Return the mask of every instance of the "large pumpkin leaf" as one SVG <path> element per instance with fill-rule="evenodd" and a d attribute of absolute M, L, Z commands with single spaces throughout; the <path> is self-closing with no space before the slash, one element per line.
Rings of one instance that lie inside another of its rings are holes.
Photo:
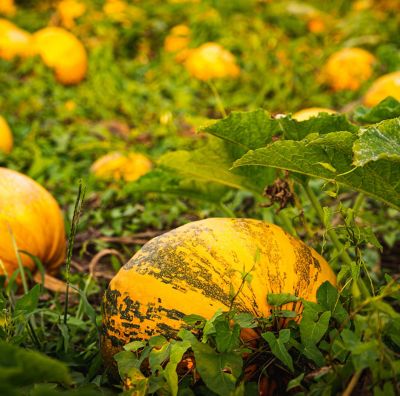
<path fill-rule="evenodd" d="M 199 200 L 218 204 L 226 193 L 228 188 L 220 184 L 211 183 L 198 180 L 192 180 L 167 169 L 156 168 L 133 183 L 126 183 L 123 190 L 127 193 L 155 193 L 168 194 L 187 197 Z"/>
<path fill-rule="evenodd" d="M 371 123 L 375 123 L 400 116 L 400 102 L 392 97 L 388 97 L 371 109 L 364 107 L 360 107 L 356 110 L 354 118 L 360 122 Z"/>
<path fill-rule="evenodd" d="M 395 118 L 390 120 L 384 121 L 378 124 L 361 129 L 359 133 L 359 139 L 355 141 L 353 146 L 354 156 L 354 165 L 359 166 L 363 166 L 372 161 L 376 161 L 380 159 L 386 159 L 400 161 L 400 118 Z"/>
<path fill-rule="evenodd" d="M 210 141 L 206 146 L 194 151 L 186 151 L 182 150 L 166 154 L 160 158 L 159 164 L 174 171 L 188 179 L 197 180 L 204 182 L 211 182 L 238 189 L 243 189 L 259 193 L 265 185 L 269 184 L 274 180 L 275 172 L 261 167 L 254 169 L 242 169 L 230 170 L 232 163 L 237 159 L 243 156 L 247 150 L 238 145 L 211 138 Z"/>
<path fill-rule="evenodd" d="M 289 117 L 284 117 L 279 120 L 285 139 L 290 140 L 301 140 L 311 133 L 325 134 L 337 131 L 345 131 L 356 132 L 359 128 L 350 123 L 345 115 L 341 114 L 334 114 L 320 113 L 319 115 L 304 121 L 297 121 Z"/>
<path fill-rule="evenodd" d="M 330 181 L 339 183 L 357 191 L 363 192 L 400 210 L 400 167 L 398 162 L 383 159 L 368 163 L 363 167 L 354 167 L 352 147 L 358 136 L 350 132 L 335 132 L 320 136 L 311 136 L 301 141 L 285 140 L 277 141 L 263 148 L 248 152 L 240 159 L 234 163 L 234 167 L 249 165 L 263 166 L 283 169 Z"/>
<path fill-rule="evenodd" d="M 279 121 L 274 119 L 265 110 L 259 109 L 251 112 L 233 112 L 227 117 L 215 123 L 200 130 L 211 134 L 215 136 L 236 144 L 240 145 L 247 149 L 256 149 L 264 146 L 271 142 L 273 136 L 280 133 L 280 126 Z"/>

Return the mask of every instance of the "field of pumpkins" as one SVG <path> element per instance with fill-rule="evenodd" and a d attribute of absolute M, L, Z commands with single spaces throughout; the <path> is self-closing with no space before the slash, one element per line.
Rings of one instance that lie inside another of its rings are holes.
<path fill-rule="evenodd" d="M 396 0 L 358 0 L 322 2 L 315 0 L 0 0 L 0 396 L 102 395 L 158 396 L 400 395 L 400 2 Z"/>

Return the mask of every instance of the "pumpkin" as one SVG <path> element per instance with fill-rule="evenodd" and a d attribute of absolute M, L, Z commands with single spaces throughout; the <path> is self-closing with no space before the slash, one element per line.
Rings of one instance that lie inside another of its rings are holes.
<path fill-rule="evenodd" d="M 49 272 L 53 272 L 64 261 L 66 246 L 63 218 L 58 204 L 48 191 L 32 179 L 18 172 L 5 168 L 0 167 L 0 259 L 3 263 L 6 271 L 9 276 L 18 268 L 18 264 L 12 238 L 14 238 L 19 250 L 24 250 L 39 258 Z M 23 266 L 34 272 L 35 268 L 34 262 L 28 255 L 20 253 Z M 0 274 L 4 274 L 1 267 Z"/>
<path fill-rule="evenodd" d="M 307 108 L 300 110 L 292 115 L 292 118 L 298 121 L 304 121 L 309 119 L 313 117 L 317 117 L 320 113 L 334 114 L 337 112 L 335 111 L 330 109 L 324 108 L 313 107 L 311 108 Z"/>
<path fill-rule="evenodd" d="M 220 45 L 216 43 L 210 42 L 204 44 L 197 48 L 190 51 L 184 65 L 192 76 L 200 80 L 206 81 L 212 79 L 230 77 L 235 78 L 240 74 L 240 70 L 236 63 L 234 56 Z"/>
<path fill-rule="evenodd" d="M 317 289 L 326 280 L 336 285 L 336 278 L 328 263 L 315 251 L 277 226 L 253 219 L 211 218 L 190 223 L 152 239 L 125 264 L 111 281 L 103 299 L 102 354 L 107 364 L 112 365 L 112 357 L 125 343 L 135 340 L 143 340 L 160 333 L 167 337 L 174 337 L 182 324 L 182 316 L 189 314 L 197 314 L 209 318 L 220 308 L 226 311 L 230 307 L 232 291 L 237 292 L 242 284 L 243 274 L 251 273 L 251 283 L 245 283 L 234 304 L 239 311 L 249 312 L 258 317 L 266 317 L 271 313 L 266 298 L 269 293 L 290 293 L 314 302 Z M 301 313 L 301 303 L 289 306 Z"/>
<path fill-rule="evenodd" d="M 18 27 L 9 21 L 5 19 L 0 19 L 0 57 L 6 60 L 10 60 L 16 56 L 27 57 L 32 55 L 32 37 L 30 33 L 23 30 Z"/>
<path fill-rule="evenodd" d="M 382 76 L 377 79 L 371 86 L 368 90 L 364 97 L 363 102 L 366 106 L 371 107 L 376 105 L 388 96 L 391 96 L 400 101 L 400 71 L 396 71 Z"/>
<path fill-rule="evenodd" d="M 164 43 L 164 47 L 165 51 L 170 52 L 177 52 L 182 50 L 187 49 L 190 41 L 190 30 L 188 26 L 184 25 L 177 25 L 171 29 L 170 33 L 165 39 Z"/>
<path fill-rule="evenodd" d="M 123 154 L 119 152 L 111 152 L 101 157 L 92 164 L 91 171 L 97 179 L 112 180 L 118 180 L 122 179 L 126 181 L 135 181 L 152 169 L 152 163 L 148 158 L 142 154 L 138 153 L 133 153 Z"/>
<path fill-rule="evenodd" d="M 15 15 L 16 11 L 16 7 L 14 3 L 14 0 L 1 0 L 0 3 L 0 14 L 11 16 Z"/>
<path fill-rule="evenodd" d="M 7 154 L 11 152 L 13 145 L 13 138 L 12 133 L 5 119 L 1 116 L 0 117 L 0 152 L 6 153 Z"/>
<path fill-rule="evenodd" d="M 87 68 L 87 56 L 86 51 L 83 45 L 73 34 L 62 28 L 56 27 L 47 27 L 36 32 L 33 36 L 34 51 L 41 56 L 44 63 L 55 71 L 56 79 L 61 83 L 67 85 L 76 84 L 83 80 L 86 74 Z"/>
<path fill-rule="evenodd" d="M 78 18 L 84 14 L 86 10 L 86 5 L 76 0 L 62 0 L 57 6 L 57 13 L 60 19 L 62 25 L 66 27 L 66 28 L 70 28 L 74 27 L 75 23 L 75 19 Z"/>
<path fill-rule="evenodd" d="M 320 77 L 322 81 L 331 87 L 335 91 L 348 90 L 355 91 L 359 89 L 362 83 L 363 83 L 370 78 L 373 72 L 373 65 L 376 60 L 374 56 L 366 50 L 359 48 L 346 48 L 336 52 L 330 56 L 324 66 Z"/>

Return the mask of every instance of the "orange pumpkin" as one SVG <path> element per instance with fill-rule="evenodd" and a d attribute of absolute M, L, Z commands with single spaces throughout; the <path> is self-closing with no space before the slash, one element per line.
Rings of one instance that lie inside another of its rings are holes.
<path fill-rule="evenodd" d="M 67 85 L 79 83 L 84 79 L 87 71 L 87 56 L 86 51 L 83 45 L 73 34 L 62 28 L 56 27 L 47 27 L 36 32 L 33 36 L 34 51 L 41 56 L 44 63 L 55 71 L 56 79 L 61 83 Z"/>
<path fill-rule="evenodd" d="M 267 303 L 267 293 L 291 293 L 315 302 L 317 288 L 326 280 L 336 285 L 336 278 L 328 263 L 315 251 L 277 226 L 253 219 L 210 218 L 185 225 L 151 240 L 120 270 L 110 283 L 103 300 L 103 322 L 102 353 L 107 363 L 112 365 L 112 357 L 124 344 L 134 340 L 145 340 L 158 333 L 173 338 L 182 323 L 182 316 L 193 313 L 209 318 L 220 308 L 227 311 L 230 307 L 232 291 L 236 293 L 241 288 L 233 305 L 240 311 L 249 312 L 259 317 L 269 316 L 271 307 Z M 245 282 L 242 288 L 243 275 L 250 273 L 252 282 Z M 295 309 L 300 312 L 302 304 L 296 304 Z"/>
<path fill-rule="evenodd" d="M 373 65 L 376 60 L 374 56 L 366 50 L 359 48 L 345 48 L 336 52 L 329 57 L 322 70 L 320 77 L 322 81 L 331 87 L 334 91 L 349 90 L 355 91 L 359 89 L 362 83 L 363 83 L 371 77 L 373 72 Z"/>
<path fill-rule="evenodd" d="M 101 157 L 92 164 L 91 171 L 97 179 L 112 180 L 118 180 L 122 179 L 126 181 L 135 181 L 151 170 L 152 166 L 151 161 L 147 157 L 140 153 L 133 153 L 123 154 L 119 152 L 111 152 Z"/>
<path fill-rule="evenodd" d="M 206 81 L 211 79 L 232 77 L 235 78 L 239 76 L 240 70 L 232 53 L 225 49 L 217 43 L 210 42 L 204 44 L 197 48 L 190 51 L 186 60 L 185 65 L 186 68 L 192 76 L 200 80 Z"/>
<path fill-rule="evenodd" d="M 5 168 L 0 167 L 0 258 L 9 277 L 18 267 L 16 254 L 13 244 L 13 237 L 19 250 L 24 250 L 39 258 L 49 272 L 53 271 L 62 264 L 65 256 L 66 245 L 63 216 L 57 203 L 50 193 L 32 179 L 18 172 Z M 34 261 L 26 254 L 20 253 L 23 266 L 29 268 L 32 272 L 36 271 Z M 0 266 L 0 274 L 4 273 Z"/>
<path fill-rule="evenodd" d="M 398 72 L 393 72 L 380 77 L 373 83 L 367 92 L 364 97 L 363 102 L 366 106 L 372 107 L 376 105 L 388 96 L 391 96 L 400 101 L 400 71 L 396 71 Z"/>

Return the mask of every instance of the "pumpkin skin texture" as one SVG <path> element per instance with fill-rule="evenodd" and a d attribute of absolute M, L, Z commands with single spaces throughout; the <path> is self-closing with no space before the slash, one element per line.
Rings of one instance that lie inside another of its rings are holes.
<path fill-rule="evenodd" d="M 373 65 L 376 60 L 374 56 L 366 50 L 359 48 L 345 48 L 336 52 L 329 57 L 323 68 L 321 76 L 321 80 L 328 85 L 335 91 L 349 90 L 354 91 L 358 90 L 362 84 L 372 76 L 373 70 Z"/>
<path fill-rule="evenodd" d="M 10 153 L 13 147 L 13 136 L 10 127 L 2 116 L 0 116 L 0 152 L 6 153 L 6 154 Z"/>
<path fill-rule="evenodd" d="M 55 71 L 56 79 L 61 83 L 67 85 L 77 84 L 83 80 L 86 74 L 88 61 L 86 51 L 82 43 L 71 33 L 64 29 L 56 27 L 47 27 L 36 32 L 33 36 L 34 51 L 41 56 L 44 63 Z"/>
<path fill-rule="evenodd" d="M 400 71 L 396 71 L 398 72 L 393 72 L 380 77 L 373 83 L 365 95 L 363 101 L 365 106 L 372 107 L 376 105 L 383 100 L 388 96 L 391 96 L 400 101 Z"/>
<path fill-rule="evenodd" d="M 0 19 L 0 57 L 6 60 L 10 60 L 17 56 L 27 57 L 32 55 L 32 35 L 28 32 L 21 29 L 9 21 L 5 19 Z"/>
<path fill-rule="evenodd" d="M 292 115 L 292 118 L 298 121 L 304 121 L 309 119 L 313 117 L 316 117 L 320 114 L 318 113 L 336 114 L 336 111 L 330 109 L 324 108 L 313 107 L 311 108 L 306 108 L 301 110 L 297 112 Z"/>
<path fill-rule="evenodd" d="M 50 193 L 32 179 L 18 172 L 0 166 L 0 257 L 9 276 L 19 267 L 11 238 L 10 229 L 19 249 L 26 251 L 40 259 L 49 273 L 53 272 L 64 260 L 66 248 L 64 221 L 59 206 Z M 34 272 L 35 264 L 29 256 L 21 253 L 20 255 L 23 265 Z M 3 273 L 0 267 L 0 274 Z"/>
<path fill-rule="evenodd" d="M 182 324 L 182 316 L 189 314 L 197 314 L 209 318 L 220 308 L 225 311 L 229 310 L 231 284 L 236 293 L 242 282 L 242 274 L 251 272 L 252 279 L 250 284 L 246 283 L 235 301 L 235 307 L 242 312 L 249 312 L 258 317 L 266 317 L 271 313 L 265 296 L 270 293 L 292 293 L 314 302 L 317 288 L 326 280 L 336 285 L 336 278 L 328 263 L 316 252 L 275 225 L 252 219 L 211 218 L 186 224 L 151 240 L 125 264 L 111 281 L 103 299 L 103 318 L 102 353 L 106 363 L 112 365 L 112 357 L 124 344 L 133 340 L 145 340 L 158 333 L 173 338 Z M 301 312 L 301 304 L 295 304 L 296 311 Z"/>

